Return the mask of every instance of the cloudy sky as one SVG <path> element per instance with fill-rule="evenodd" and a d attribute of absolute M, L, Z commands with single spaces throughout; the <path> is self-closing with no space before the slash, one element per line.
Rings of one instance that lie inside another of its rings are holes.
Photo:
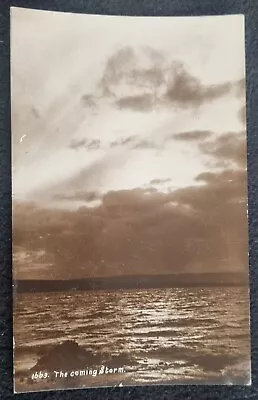
<path fill-rule="evenodd" d="M 28 10 L 13 8 L 11 14 L 12 124 L 13 150 L 14 267 L 16 276 L 23 278 L 63 278 L 125 274 L 226 271 L 247 271 L 245 96 L 244 23 L 243 16 L 155 18 L 111 17 L 91 16 Z"/>

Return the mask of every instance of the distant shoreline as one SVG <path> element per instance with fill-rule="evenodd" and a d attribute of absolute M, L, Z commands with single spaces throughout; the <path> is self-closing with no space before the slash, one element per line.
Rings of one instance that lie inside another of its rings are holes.
<path fill-rule="evenodd" d="M 45 292 L 63 292 L 88 291 L 141 289 L 183 288 L 200 287 L 214 287 L 247 286 L 249 285 L 248 273 L 206 273 L 204 274 L 180 274 L 158 275 L 151 275 L 147 276 L 143 275 L 121 276 L 88 278 L 69 280 L 13 280 L 13 285 L 14 291 L 18 293 Z"/>

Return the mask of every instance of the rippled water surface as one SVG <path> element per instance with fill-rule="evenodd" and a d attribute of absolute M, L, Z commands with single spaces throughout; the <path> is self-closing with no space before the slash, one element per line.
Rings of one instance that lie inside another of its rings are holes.
<path fill-rule="evenodd" d="M 25 371 L 34 366 L 43 350 L 69 339 L 75 340 L 79 345 L 95 354 L 106 352 L 112 356 L 123 355 L 127 359 L 126 372 L 131 381 L 139 384 L 184 381 L 215 381 L 223 377 L 229 381 L 233 379 L 248 380 L 249 372 L 249 309 L 247 288 L 210 288 L 143 290 L 111 292 L 95 292 L 20 294 L 16 297 L 14 325 L 16 349 L 15 356 L 16 371 Z"/>

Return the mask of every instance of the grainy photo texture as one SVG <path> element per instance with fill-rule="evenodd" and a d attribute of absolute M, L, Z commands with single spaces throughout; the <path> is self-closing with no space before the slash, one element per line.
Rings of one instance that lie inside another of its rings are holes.
<path fill-rule="evenodd" d="M 240 15 L 203 17 L 125 17 L 85 15 L 11 8 L 11 92 L 12 114 L 14 352 L 14 383 L 16 392 L 88 387 L 157 384 L 251 384 L 249 314 L 245 83 L 244 18 Z"/>

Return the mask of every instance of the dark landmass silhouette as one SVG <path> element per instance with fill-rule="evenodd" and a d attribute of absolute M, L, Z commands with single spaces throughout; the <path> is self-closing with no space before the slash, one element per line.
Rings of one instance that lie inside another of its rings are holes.
<path fill-rule="evenodd" d="M 20 293 L 33 292 L 54 292 L 104 290 L 120 290 L 162 288 L 191 287 L 213 287 L 236 286 L 248 286 L 249 281 L 247 273 L 235 273 L 230 272 L 226 273 L 179 274 L 159 275 L 144 275 L 120 276 L 104 277 L 88 278 L 69 280 L 14 280 L 13 284 L 16 291 Z"/>
<path fill-rule="evenodd" d="M 37 364 L 31 369 L 32 372 L 37 371 L 48 371 L 55 370 L 59 371 L 62 370 L 82 368 L 88 365 L 99 365 L 101 361 L 101 356 L 96 356 L 92 353 L 80 347 L 77 342 L 72 340 L 68 340 L 64 342 L 56 345 L 38 360 Z"/>
<path fill-rule="evenodd" d="M 119 367 L 120 368 L 132 363 L 132 361 L 127 354 L 121 354 L 114 356 L 104 352 L 102 352 L 95 354 L 93 352 L 86 350 L 75 341 L 73 340 L 68 340 L 57 344 L 40 357 L 36 365 L 31 368 L 30 372 L 43 371 L 63 371 L 80 369 L 84 369 L 90 367 L 98 367 L 104 365 L 110 368 Z"/>

